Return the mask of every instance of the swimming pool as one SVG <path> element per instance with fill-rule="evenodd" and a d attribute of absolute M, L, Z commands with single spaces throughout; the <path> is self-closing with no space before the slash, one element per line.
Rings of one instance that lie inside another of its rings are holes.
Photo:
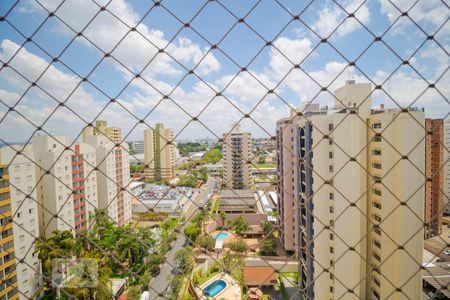
<path fill-rule="evenodd" d="M 214 237 L 217 241 L 223 240 L 228 237 L 228 233 L 224 232 L 220 232 L 219 234 L 215 234 Z"/>
<path fill-rule="evenodd" d="M 206 287 L 203 291 L 205 296 L 211 296 L 213 297 L 220 293 L 226 286 L 226 282 L 223 280 L 215 280 Z"/>

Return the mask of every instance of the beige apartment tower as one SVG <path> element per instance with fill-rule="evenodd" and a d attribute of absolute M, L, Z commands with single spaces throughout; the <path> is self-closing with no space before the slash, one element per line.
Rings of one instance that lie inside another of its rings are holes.
<path fill-rule="evenodd" d="M 251 134 L 247 132 L 241 132 L 239 124 L 234 124 L 230 132 L 223 134 L 223 143 L 224 155 L 223 159 L 224 163 L 224 183 L 228 188 L 235 189 L 244 189 L 251 188 L 252 184 L 251 168 L 252 150 L 252 145 Z"/>
<path fill-rule="evenodd" d="M 122 142 L 122 133 L 121 128 L 115 127 L 108 127 L 107 125 L 107 121 L 99 120 L 97 120 L 95 124 L 95 128 L 94 126 L 87 126 L 83 129 L 82 136 L 82 142 L 87 143 L 88 136 L 99 135 L 104 136 L 111 141 L 117 144 L 121 144 Z"/>
<path fill-rule="evenodd" d="M 172 180 L 175 176 L 175 157 L 174 134 L 172 129 L 163 127 L 165 126 L 161 123 L 157 123 L 154 129 L 151 128 L 144 130 L 144 153 L 145 169 L 144 174 L 146 179 L 155 180 Z"/>
<path fill-rule="evenodd" d="M 290 118 L 279 121 L 277 128 L 279 167 L 279 221 L 281 226 L 286 226 L 280 238 L 287 250 L 296 250 L 299 260 L 299 285 L 302 299 L 386 299 L 418 299 L 422 289 L 420 268 L 423 248 L 424 175 L 425 170 L 424 113 L 416 109 L 399 110 L 395 109 L 371 109 L 371 85 L 349 81 L 335 92 L 335 101 L 333 109 L 301 110 L 292 114 Z M 291 217 L 292 223 L 286 222 Z"/>

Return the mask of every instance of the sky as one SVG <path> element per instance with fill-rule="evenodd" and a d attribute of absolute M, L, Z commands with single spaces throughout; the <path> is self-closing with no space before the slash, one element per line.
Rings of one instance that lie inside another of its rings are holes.
<path fill-rule="evenodd" d="M 67 135 L 76 140 L 85 124 L 98 120 L 107 120 L 109 126 L 122 127 L 124 140 L 143 140 L 143 129 L 160 122 L 173 129 L 177 139 L 208 137 L 219 137 L 230 129 L 233 122 L 240 122 L 242 130 L 251 132 L 254 137 L 268 137 L 274 134 L 277 120 L 289 115 L 290 109 L 299 107 L 306 101 L 327 105 L 334 99 L 330 93 L 349 79 L 383 86 L 383 90 L 374 90 L 372 97 L 373 107 L 383 103 L 388 107 L 424 106 L 427 118 L 448 118 L 450 87 L 449 55 L 450 47 L 450 1 L 430 0 L 379 0 L 303 1 L 271 0 L 251 1 L 163 0 L 156 6 L 149 0 L 20 0 L 1 0 L 0 5 L 0 53 L 0 142 L 23 142 L 38 134 Z M 374 41 L 375 36 L 382 36 L 382 41 Z M 355 62 L 355 66 L 349 67 L 349 62 Z"/>

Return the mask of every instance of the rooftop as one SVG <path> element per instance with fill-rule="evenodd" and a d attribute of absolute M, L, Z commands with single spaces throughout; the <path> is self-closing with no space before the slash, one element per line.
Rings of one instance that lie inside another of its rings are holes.
<path fill-rule="evenodd" d="M 245 266 L 243 270 L 244 272 L 244 284 L 247 286 L 255 286 L 270 285 L 274 285 L 278 283 L 274 268 L 270 266 Z"/>

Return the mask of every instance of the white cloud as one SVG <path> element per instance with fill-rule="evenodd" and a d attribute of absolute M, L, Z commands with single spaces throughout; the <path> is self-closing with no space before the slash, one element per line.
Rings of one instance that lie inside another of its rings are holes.
<path fill-rule="evenodd" d="M 333 35 L 333 37 L 337 37 L 346 35 L 355 30 L 362 28 L 356 19 L 357 19 L 362 23 L 367 25 L 370 20 L 370 12 L 368 7 L 365 3 L 361 5 L 362 1 L 361 0 L 355 1 L 348 0 L 342 2 L 341 5 L 345 10 L 345 11 L 337 5 L 326 2 L 325 6 L 318 12 L 318 19 L 311 27 L 323 38 L 327 37 L 339 26 L 337 30 Z M 347 18 L 348 14 L 344 11 L 355 14 L 355 18 Z M 344 20 L 346 21 L 341 24 Z"/>
<path fill-rule="evenodd" d="M 302 62 L 310 52 L 312 57 L 315 53 L 311 53 L 312 49 L 312 44 L 310 40 L 306 38 L 300 39 L 291 39 L 284 37 L 280 37 L 273 43 L 276 48 L 272 48 L 270 52 L 270 65 L 275 74 L 274 74 L 276 78 L 281 79 L 293 66 L 293 64 L 298 64 Z"/>
<path fill-rule="evenodd" d="M 448 15 L 448 9 L 442 8 L 442 1 L 438 0 L 417 1 L 415 0 L 397 0 L 395 1 L 379 0 L 381 5 L 381 12 L 387 16 L 392 23 L 402 12 L 409 11 L 409 16 L 416 21 L 426 20 L 437 25 L 441 25 L 447 19 Z"/>
<path fill-rule="evenodd" d="M 83 35 L 106 53 L 113 51 L 112 55 L 123 64 L 134 72 L 140 72 L 145 65 L 154 57 L 146 72 L 152 76 L 156 74 L 180 75 L 182 70 L 167 53 L 158 53 L 158 50 L 167 47 L 166 51 L 181 62 L 189 66 L 197 63 L 206 52 L 201 50 L 199 45 L 184 37 L 180 37 L 169 45 L 162 31 L 152 29 L 141 22 L 137 27 L 137 31 L 129 32 L 129 27 L 134 27 L 139 23 L 140 18 L 128 3 L 123 0 L 105 1 L 107 0 L 97 1 L 101 5 L 107 5 L 107 10 L 95 15 L 101 9 L 90 0 L 68 0 L 56 11 L 56 15 L 66 22 L 69 26 L 78 32 L 83 30 Z M 211 72 L 217 72 L 220 68 L 220 63 L 210 52 L 199 66 L 198 73 L 205 76 Z M 40 1 L 48 10 L 53 11 L 59 4 L 52 0 Z M 61 31 L 73 37 L 74 33 L 64 25 L 60 24 Z M 92 46 L 87 40 L 81 39 L 88 45 Z M 123 71 L 123 67 L 118 68 Z"/>

